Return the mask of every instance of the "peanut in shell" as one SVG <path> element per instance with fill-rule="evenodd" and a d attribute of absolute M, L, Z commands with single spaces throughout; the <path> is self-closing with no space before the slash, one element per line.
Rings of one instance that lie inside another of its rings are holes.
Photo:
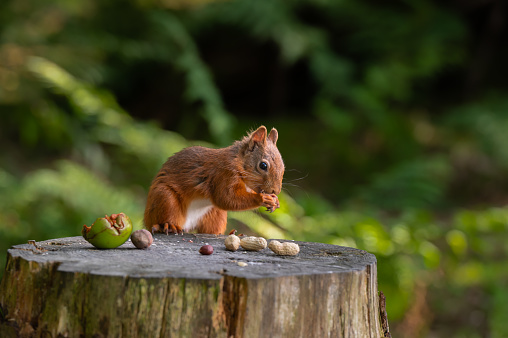
<path fill-rule="evenodd" d="M 237 236 L 233 234 L 230 234 L 225 240 L 225 246 L 227 250 L 232 251 L 237 251 L 240 246 L 240 238 Z"/>
<path fill-rule="evenodd" d="M 243 249 L 250 251 L 258 251 L 263 249 L 267 247 L 267 240 L 261 237 L 248 236 L 248 237 L 243 238 L 240 240 L 240 244 Z"/>
<path fill-rule="evenodd" d="M 276 240 L 271 240 L 269 246 L 268 246 L 272 251 L 278 255 L 285 256 L 293 256 L 298 254 L 300 250 L 298 244 L 290 242 L 284 242 L 282 243 Z"/>

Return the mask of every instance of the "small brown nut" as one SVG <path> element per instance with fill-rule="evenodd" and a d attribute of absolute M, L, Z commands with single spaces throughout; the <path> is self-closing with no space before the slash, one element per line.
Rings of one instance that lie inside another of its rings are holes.
<path fill-rule="evenodd" d="M 287 242 L 282 243 L 278 241 L 274 240 L 270 241 L 270 242 L 268 246 L 272 251 L 278 255 L 285 256 L 293 256 L 298 254 L 300 250 L 299 246 L 295 243 Z"/>
<path fill-rule="evenodd" d="M 139 249 L 145 249 L 149 247 L 153 242 L 153 238 L 150 232 L 144 229 L 140 229 L 142 230 L 137 230 L 132 233 L 131 236 L 131 240 L 134 246 Z"/>
<path fill-rule="evenodd" d="M 225 246 L 227 250 L 232 251 L 237 251 L 240 245 L 240 238 L 237 236 L 233 234 L 230 234 L 225 240 Z"/>
<path fill-rule="evenodd" d="M 200 248 L 199 253 L 203 255 L 211 255 L 213 252 L 214 251 L 213 246 L 209 245 L 205 245 Z"/>
<path fill-rule="evenodd" d="M 260 237 L 249 236 L 249 237 L 242 238 L 240 241 L 240 245 L 246 250 L 251 251 L 258 251 L 263 249 L 267 247 L 267 242 L 264 238 Z"/>

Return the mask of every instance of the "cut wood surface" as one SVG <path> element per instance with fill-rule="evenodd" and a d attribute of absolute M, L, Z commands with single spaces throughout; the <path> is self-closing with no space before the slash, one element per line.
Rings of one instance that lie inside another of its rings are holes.
<path fill-rule="evenodd" d="M 318 243 L 300 242 L 300 254 L 286 257 L 276 255 L 268 249 L 252 252 L 241 249 L 233 253 L 224 249 L 224 236 L 186 234 L 182 236 L 157 234 L 151 247 L 146 250 L 138 250 L 128 241 L 117 249 L 102 250 L 96 249 L 81 237 L 62 238 L 34 243 L 18 245 L 8 250 L 8 260 L 0 288 L 1 323 L 0 330 L 4 336 L 46 336 L 175 337 L 382 337 L 379 315 L 376 263 L 376 257 L 362 250 Z M 207 243 L 215 247 L 212 255 L 201 255 L 198 248 Z M 237 262 L 246 262 L 247 266 L 240 266 Z"/>

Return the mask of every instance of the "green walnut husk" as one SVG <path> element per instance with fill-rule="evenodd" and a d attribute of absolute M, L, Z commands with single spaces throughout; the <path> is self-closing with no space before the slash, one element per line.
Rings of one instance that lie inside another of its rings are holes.
<path fill-rule="evenodd" d="M 130 236 L 133 228 L 130 218 L 123 213 L 111 214 L 111 216 L 106 215 L 104 218 L 97 218 L 95 222 L 90 227 L 85 225 L 83 227 L 82 232 L 83 238 L 97 248 L 104 249 L 110 249 L 115 248 L 125 243 Z"/>

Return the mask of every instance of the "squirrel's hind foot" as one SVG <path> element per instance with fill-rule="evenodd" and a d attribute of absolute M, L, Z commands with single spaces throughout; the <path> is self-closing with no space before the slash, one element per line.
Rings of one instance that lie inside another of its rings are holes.
<path fill-rule="evenodd" d="M 179 234 L 183 235 L 183 229 L 179 226 L 168 223 L 163 223 L 165 224 L 156 224 L 152 225 L 152 235 L 156 232 L 164 233 L 167 235 L 170 233 L 174 233 L 175 235 Z"/>

